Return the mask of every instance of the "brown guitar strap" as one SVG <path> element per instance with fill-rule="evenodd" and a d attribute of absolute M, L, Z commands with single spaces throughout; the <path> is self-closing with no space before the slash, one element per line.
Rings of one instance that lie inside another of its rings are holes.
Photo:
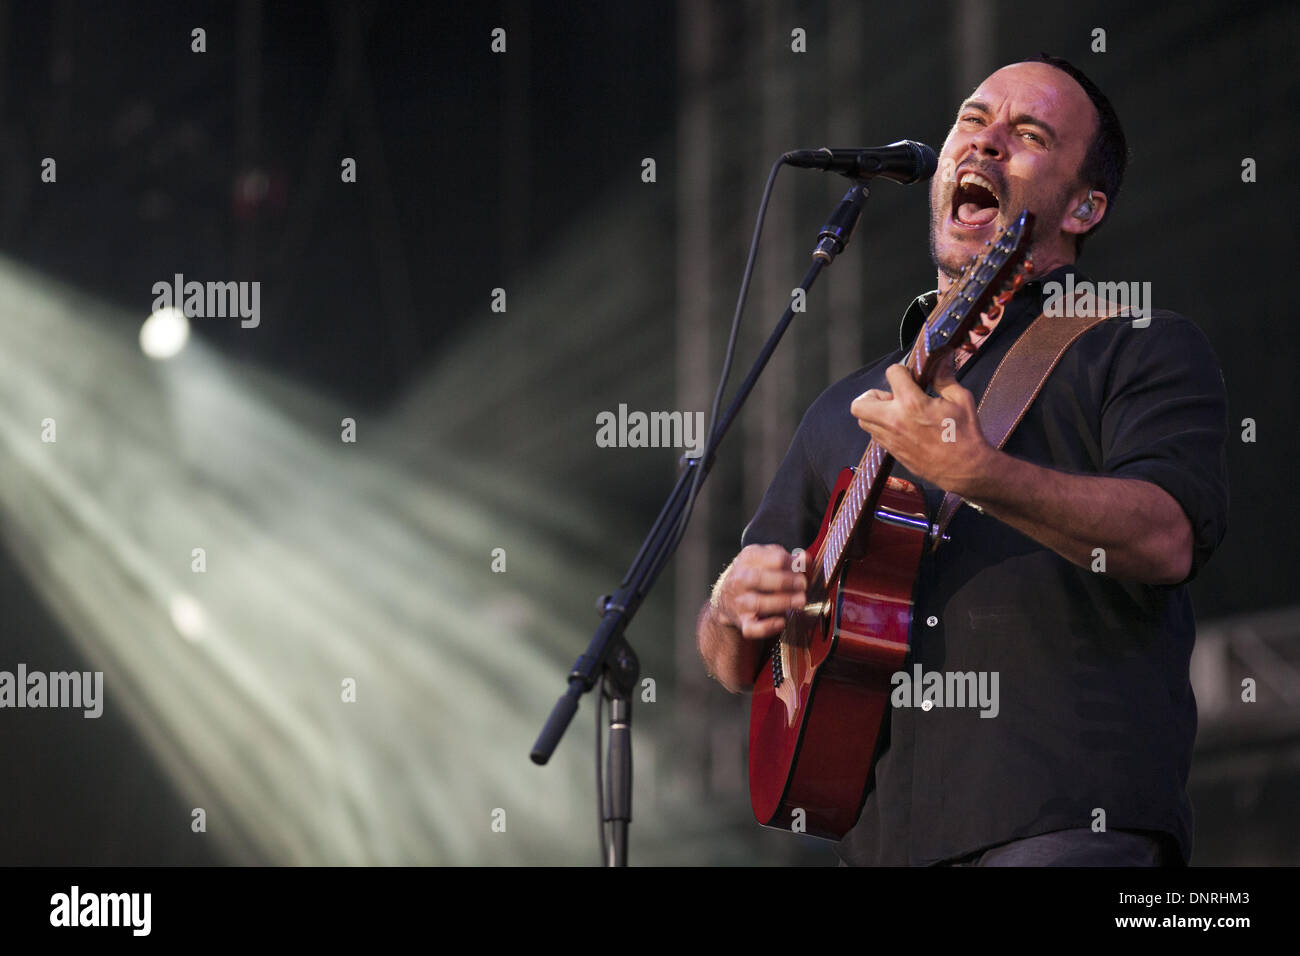
<path fill-rule="evenodd" d="M 1076 299 L 1075 317 L 1037 317 L 1008 351 L 996 369 L 981 399 L 977 411 L 981 429 L 991 445 L 1001 450 L 1067 349 L 1081 334 L 1104 320 L 1121 314 L 1128 309 L 1103 302 L 1100 309 L 1092 308 L 1089 297 Z M 942 500 L 931 534 L 933 551 L 942 542 L 945 530 L 965 499 L 948 491 Z M 1077 316 L 1083 311 L 1088 317 Z M 978 505 L 967 503 L 979 510 Z"/>

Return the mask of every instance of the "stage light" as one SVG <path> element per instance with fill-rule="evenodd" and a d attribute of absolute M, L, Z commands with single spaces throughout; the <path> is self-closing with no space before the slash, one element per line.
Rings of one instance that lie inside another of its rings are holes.
<path fill-rule="evenodd" d="M 145 355 L 156 360 L 165 360 L 174 357 L 185 347 L 190 335 L 189 320 L 183 311 L 174 307 L 165 307 L 151 314 L 143 323 L 140 330 L 140 346 Z"/>
<path fill-rule="evenodd" d="M 183 638 L 192 641 L 196 641 L 200 639 L 205 626 L 205 616 L 201 607 L 193 598 L 186 594 L 181 593 L 173 596 L 170 603 L 170 613 L 172 624 Z"/>
<path fill-rule="evenodd" d="M 342 441 L 340 422 L 359 413 L 353 403 L 290 380 L 281 371 L 224 357 L 196 336 L 174 360 L 155 363 L 139 320 L 0 257 L 0 463 L 0 537 L 35 594 L 83 656 L 82 669 L 104 671 L 105 707 L 127 719 L 172 782 L 183 806 L 206 810 L 213 853 L 233 863 L 307 865 L 577 865 L 597 858 L 591 756 L 594 697 L 589 697 L 554 761 L 542 770 L 526 756 L 592 626 L 590 596 L 601 593 L 636 542 L 612 530 L 618 515 L 477 451 L 449 453 L 484 413 L 462 400 L 481 348 L 500 354 L 506 404 L 523 408 L 544 394 L 557 359 L 504 348 L 520 331 L 505 325 L 449 354 L 394 410 L 366 419 L 363 444 Z M 635 862 L 680 861 L 684 840 L 705 860 L 740 858 L 729 830 L 747 826 L 744 818 L 666 773 L 668 706 L 637 704 Z M 663 679 L 672 666 L 667 643 L 647 636 L 671 633 L 669 605 L 663 591 L 636 618 L 644 674 Z M 551 430 L 499 453 L 547 458 L 568 439 L 557 415 Z M 558 351 L 588 347 L 576 328 Z M 568 300 L 551 296 L 557 324 Z M 181 841 L 192 838 L 189 818 L 180 819 Z M 156 324 L 189 324 L 179 313 Z"/>

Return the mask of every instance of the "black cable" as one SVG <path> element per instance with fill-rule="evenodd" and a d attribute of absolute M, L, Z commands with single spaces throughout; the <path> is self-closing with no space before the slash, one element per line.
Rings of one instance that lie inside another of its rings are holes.
<path fill-rule="evenodd" d="M 660 556 L 654 565 L 648 568 L 642 580 L 643 593 L 658 576 L 679 545 L 691 517 L 695 501 L 706 470 L 704 466 L 716 450 L 718 439 L 715 433 L 719 413 L 736 350 L 741 319 L 750 287 L 763 225 L 777 174 L 785 161 L 784 156 L 773 164 L 764 188 L 732 321 L 721 374 L 712 404 L 704 449 L 696 461 L 687 499 L 676 527 L 670 531 L 670 543 L 660 551 Z M 598 690 L 596 713 L 596 769 L 599 839 L 602 865 L 607 864 L 608 852 L 607 825 L 605 819 L 605 802 L 602 739 L 604 697 L 603 687 Z"/>
<path fill-rule="evenodd" d="M 775 162 L 771 168 L 762 196 L 734 313 L 719 383 L 712 404 L 705 448 L 697 460 L 687 500 L 677 527 L 672 534 L 671 544 L 661 552 L 663 556 L 659 564 L 654 567 L 649 577 L 653 581 L 674 553 L 685 533 L 705 471 L 704 465 L 716 450 L 717 438 L 714 434 L 721 404 L 735 355 L 742 313 L 747 299 L 764 221 L 777 174 L 786 161 L 784 157 Z"/>

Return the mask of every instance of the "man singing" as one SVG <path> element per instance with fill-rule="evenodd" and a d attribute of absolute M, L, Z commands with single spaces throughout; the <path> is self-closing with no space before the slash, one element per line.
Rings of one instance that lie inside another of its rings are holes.
<path fill-rule="evenodd" d="M 742 535 L 742 551 L 721 575 L 698 620 L 698 646 L 708 671 L 733 693 L 751 688 L 769 640 L 782 632 L 787 612 L 804 604 L 805 574 L 793 572 L 791 551 L 814 541 L 839 470 L 859 460 L 871 435 L 896 458 L 895 474 L 921 486 L 932 519 L 945 490 L 966 499 L 947 527 L 948 540 L 924 555 L 915 588 L 907 670 L 997 674 L 1000 701 L 991 720 L 968 708 L 889 708 L 862 814 L 835 850 L 843 863 L 858 865 L 1184 865 L 1192 852 L 1192 809 L 1185 789 L 1197 717 L 1187 669 L 1196 631 L 1187 586 L 1219 544 L 1227 526 L 1226 397 L 1217 358 L 1197 326 L 1172 312 L 1104 319 L 1073 342 L 1001 451 L 987 442 L 975 408 L 1008 349 L 1042 312 L 1054 283 L 1085 281 L 1074 265 L 1084 241 L 1114 208 L 1126 163 L 1126 139 L 1110 102 L 1083 73 L 1064 60 L 1043 55 L 995 71 L 960 105 L 931 186 L 931 255 L 937 267 L 938 291 L 917 297 L 904 314 L 899 350 L 829 387 L 808 410 L 757 512 Z M 965 265 L 1026 208 L 1036 219 L 1030 252 L 1036 270 L 976 345 L 924 393 L 900 363 L 930 309 Z"/>

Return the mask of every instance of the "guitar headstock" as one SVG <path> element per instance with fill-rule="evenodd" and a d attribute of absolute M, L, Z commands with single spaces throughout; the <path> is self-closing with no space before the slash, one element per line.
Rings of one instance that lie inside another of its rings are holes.
<path fill-rule="evenodd" d="M 969 338 L 973 332 L 988 331 L 982 320 L 996 321 L 1006 304 L 1034 270 L 1027 254 L 1034 216 L 1025 209 L 988 247 L 982 255 L 972 259 L 941 298 L 919 334 L 925 347 L 912 353 L 924 361 L 916 370 L 919 383 L 924 387 L 930 384 L 939 360 L 948 358 L 954 349 L 973 351 Z"/>

